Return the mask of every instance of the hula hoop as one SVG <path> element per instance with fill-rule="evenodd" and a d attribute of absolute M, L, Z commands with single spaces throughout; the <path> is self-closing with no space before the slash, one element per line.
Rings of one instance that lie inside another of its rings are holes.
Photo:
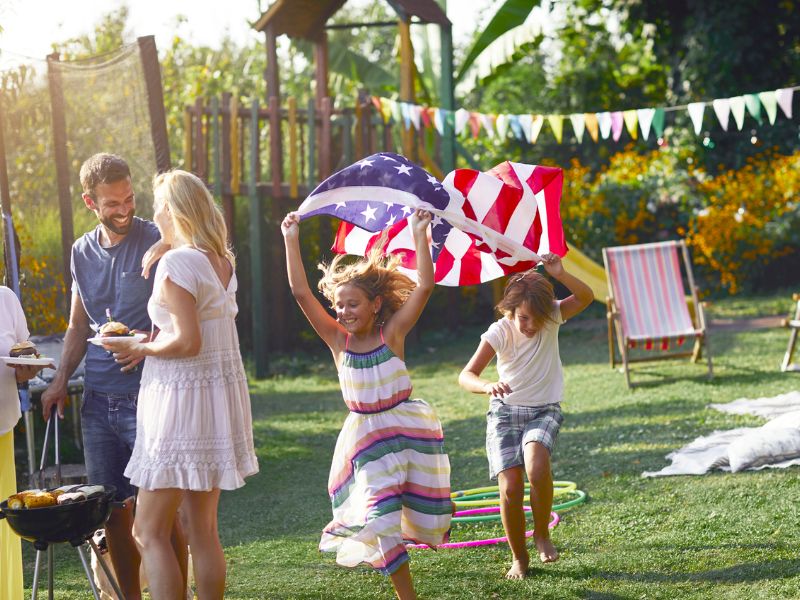
<path fill-rule="evenodd" d="M 486 486 L 456 491 L 451 493 L 451 499 L 459 498 L 481 494 L 494 492 L 499 493 L 499 486 Z M 575 482 L 567 481 L 554 481 L 553 484 L 554 490 L 554 494 L 558 493 L 560 494 L 577 489 L 577 486 Z M 525 485 L 526 490 L 530 488 L 529 483 Z"/>
<path fill-rule="evenodd" d="M 460 510 L 454 513 L 451 523 L 471 523 L 491 521 L 501 519 L 500 506 L 492 506 L 490 507 L 485 507 Z M 576 490 L 577 497 L 573 499 L 552 506 L 553 511 L 568 509 L 585 501 L 587 496 L 582 490 Z M 526 505 L 522 507 L 525 512 L 531 512 L 531 507 Z"/>
<path fill-rule="evenodd" d="M 492 545 L 507 542 L 507 537 L 503 537 L 482 539 L 458 542 L 449 542 L 436 546 L 437 549 L 451 549 L 477 547 Z M 551 520 L 548 526 L 551 530 L 559 523 L 560 518 L 556 512 L 551 512 Z M 423 544 L 408 544 L 406 548 L 430 549 L 430 546 Z M 525 533 L 526 538 L 532 537 L 534 532 L 532 529 Z"/>

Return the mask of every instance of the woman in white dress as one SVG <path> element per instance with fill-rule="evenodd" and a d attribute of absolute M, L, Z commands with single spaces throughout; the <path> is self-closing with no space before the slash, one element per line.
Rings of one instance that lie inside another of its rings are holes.
<path fill-rule="evenodd" d="M 223 598 L 226 567 L 217 527 L 217 508 L 221 489 L 235 489 L 244 485 L 244 478 L 259 471 L 253 445 L 249 393 L 234 319 L 237 312 L 234 258 L 227 244 L 227 232 L 223 217 L 203 182 L 191 173 L 178 170 L 156 176 L 154 183 L 154 219 L 164 240 L 174 247 L 162 257 L 156 269 L 153 294 L 148 305 L 150 317 L 160 332 L 154 341 L 134 344 L 122 338 L 109 338 L 106 345 L 121 363 L 145 355 L 137 413 L 137 440 L 125 474 L 139 488 L 133 534 L 140 549 L 153 600 L 179 598 L 182 589 L 181 572 L 168 534 L 180 506 L 192 556 L 197 595 L 202 599 Z"/>

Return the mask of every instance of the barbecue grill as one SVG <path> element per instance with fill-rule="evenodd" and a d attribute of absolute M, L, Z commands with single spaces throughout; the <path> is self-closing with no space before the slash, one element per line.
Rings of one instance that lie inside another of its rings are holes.
<path fill-rule="evenodd" d="M 0 503 L 0 519 L 5 518 L 13 531 L 22 538 L 32 543 L 37 550 L 32 589 L 31 600 L 37 599 L 42 554 L 47 553 L 48 563 L 48 598 L 53 599 L 53 544 L 70 543 L 77 551 L 95 599 L 101 600 L 88 563 L 84 546 L 88 544 L 90 551 L 94 551 L 100 564 L 119 599 L 123 600 L 123 596 L 116 582 L 92 537 L 93 533 L 105 523 L 117 502 L 113 501 L 116 491 L 115 486 L 99 486 L 101 490 L 80 501 L 38 508 L 9 509 L 7 500 Z M 51 424 L 55 423 L 55 460 L 57 485 L 60 485 L 60 465 L 58 435 L 58 419 L 54 407 L 46 429 L 40 468 L 40 487 L 44 487 L 44 469 L 48 446 Z"/>

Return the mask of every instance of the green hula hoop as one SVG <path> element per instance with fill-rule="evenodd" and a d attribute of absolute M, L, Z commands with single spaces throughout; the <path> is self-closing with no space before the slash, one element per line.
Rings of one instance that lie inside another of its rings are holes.
<path fill-rule="evenodd" d="M 471 523 L 491 521 L 496 520 L 500 520 L 501 516 L 499 510 L 496 514 L 492 514 L 475 516 L 456 516 L 451 519 L 451 523 Z M 553 512 L 570 508 L 585 502 L 587 495 L 583 490 L 576 490 L 572 493 L 577 494 L 577 497 L 552 506 Z M 529 505 L 523 508 L 530 509 Z"/>

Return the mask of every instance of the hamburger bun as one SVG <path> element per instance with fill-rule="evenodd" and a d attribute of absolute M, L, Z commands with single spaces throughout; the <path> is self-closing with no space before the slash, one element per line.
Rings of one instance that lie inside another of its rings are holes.
<path fill-rule="evenodd" d="M 114 321 L 110 321 L 101 326 L 98 332 L 101 337 L 106 337 L 125 336 L 129 335 L 130 331 L 128 327 L 122 323 Z"/>
<path fill-rule="evenodd" d="M 13 345 L 9 352 L 9 356 L 14 357 L 28 356 L 37 357 L 39 356 L 36 346 L 30 341 L 25 341 Z"/>

